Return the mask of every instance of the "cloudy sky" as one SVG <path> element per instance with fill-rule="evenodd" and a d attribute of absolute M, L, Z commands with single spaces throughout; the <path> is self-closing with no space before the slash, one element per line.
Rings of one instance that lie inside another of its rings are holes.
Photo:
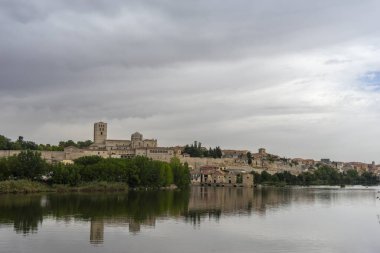
<path fill-rule="evenodd" d="M 208 0 L 180 1 L 158 0 L 145 1 L 105 0 L 0 0 L 0 133 L 13 139 L 20 135 L 39 143 L 57 143 L 61 140 L 83 140 L 92 138 L 93 121 L 108 121 L 109 138 L 127 139 L 135 131 L 140 131 L 148 138 L 157 138 L 161 146 L 182 145 L 197 140 L 208 146 L 254 150 L 265 146 L 269 152 L 288 157 L 329 158 L 334 160 L 380 162 L 380 1 L 376 0 L 268 0 L 264 1 L 242 0 L 226 1 Z"/>

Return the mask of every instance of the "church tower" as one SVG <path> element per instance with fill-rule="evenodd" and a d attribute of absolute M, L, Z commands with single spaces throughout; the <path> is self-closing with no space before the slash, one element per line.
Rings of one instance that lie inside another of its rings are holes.
<path fill-rule="evenodd" d="M 107 123 L 101 122 L 97 122 L 95 123 L 94 124 L 94 144 L 103 145 L 105 145 L 105 143 L 107 139 Z"/>

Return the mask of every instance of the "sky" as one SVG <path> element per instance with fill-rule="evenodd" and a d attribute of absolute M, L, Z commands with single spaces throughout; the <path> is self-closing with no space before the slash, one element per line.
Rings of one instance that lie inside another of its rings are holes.
<path fill-rule="evenodd" d="M 220 146 L 226 149 L 246 149 L 254 151 L 263 146 L 268 152 L 286 157 L 327 158 L 337 161 L 359 161 L 380 163 L 380 23 L 379 0 L 329 0 L 311 1 L 297 0 L 236 0 L 232 1 L 200 0 L 189 1 L 145 0 L 0 0 L 0 134 L 15 139 L 21 135 L 36 142 L 57 144 L 61 140 L 80 140 L 93 139 L 93 122 L 102 121 L 108 122 L 108 137 L 114 139 L 129 139 L 132 132 L 139 131 L 147 138 L 157 138 L 160 146 L 184 145 L 197 140 L 205 146 Z"/>

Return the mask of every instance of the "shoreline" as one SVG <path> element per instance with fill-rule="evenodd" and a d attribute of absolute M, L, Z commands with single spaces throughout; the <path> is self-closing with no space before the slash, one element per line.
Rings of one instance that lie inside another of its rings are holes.
<path fill-rule="evenodd" d="M 73 186 L 60 184 L 55 184 L 51 185 L 41 182 L 32 181 L 28 180 L 7 180 L 5 181 L 0 181 L 0 194 L 19 194 L 42 193 L 62 193 L 79 192 L 83 193 L 100 192 L 119 192 L 155 190 L 176 190 L 179 188 L 177 186 L 173 185 L 165 187 L 141 187 L 131 188 L 125 183 L 113 182 L 97 181 L 86 183 L 81 184 L 77 186 Z"/>
<path fill-rule="evenodd" d="M 85 183 L 77 186 L 61 185 L 60 184 L 54 185 L 49 185 L 45 183 L 32 181 L 28 180 L 9 180 L 5 181 L 0 181 L 0 194 L 24 194 L 33 193 L 54 192 L 58 193 L 75 192 L 127 192 L 129 189 L 128 185 L 124 183 L 95 182 Z"/>
<path fill-rule="evenodd" d="M 179 188 L 174 185 L 166 187 L 142 187 L 130 188 L 126 183 L 108 182 L 103 181 L 99 182 L 95 181 L 74 186 L 58 184 L 49 185 L 45 183 L 27 180 L 7 180 L 5 181 L 0 181 L 0 195 L 7 194 L 22 194 L 45 193 L 101 193 L 99 192 L 108 193 L 119 192 L 161 190 L 178 190 Z M 307 188 L 320 187 L 333 187 L 340 188 L 360 186 L 365 188 L 379 186 L 379 184 L 375 185 L 360 185 L 356 184 L 343 186 L 339 185 L 294 185 L 288 184 L 284 185 L 268 184 L 259 184 L 252 187 L 231 187 L 234 188 L 247 188 L 247 189 L 271 187 L 279 188 L 292 187 L 303 187 Z M 223 188 L 222 186 L 208 185 L 189 185 L 189 187 L 198 186 L 198 187 Z"/>

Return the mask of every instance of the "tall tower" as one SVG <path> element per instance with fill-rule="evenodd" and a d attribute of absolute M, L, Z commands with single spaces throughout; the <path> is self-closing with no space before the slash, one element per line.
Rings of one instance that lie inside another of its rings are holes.
<path fill-rule="evenodd" d="M 107 138 L 107 123 L 101 122 L 98 122 L 94 123 L 94 144 L 102 144 L 104 145 Z"/>

